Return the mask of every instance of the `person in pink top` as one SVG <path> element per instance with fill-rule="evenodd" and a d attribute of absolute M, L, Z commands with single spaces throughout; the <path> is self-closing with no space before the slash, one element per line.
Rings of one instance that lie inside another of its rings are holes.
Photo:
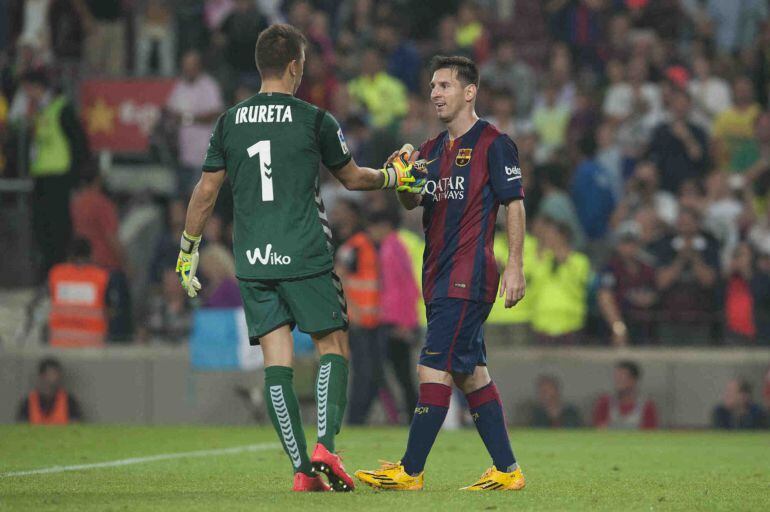
<path fill-rule="evenodd" d="M 183 193 L 190 193 L 202 170 L 204 151 L 207 146 L 216 121 L 224 107 L 220 87 L 214 79 L 203 71 L 201 56 L 197 51 L 191 50 L 183 55 L 181 65 L 182 75 L 173 88 L 167 103 L 167 109 L 177 122 L 179 127 L 178 133 L 179 159 L 178 190 Z"/>
<path fill-rule="evenodd" d="M 402 391 L 406 416 L 410 422 L 417 402 L 417 392 L 413 377 L 413 361 L 412 352 L 416 341 L 418 325 L 417 304 L 420 292 L 413 272 L 411 259 L 407 250 L 398 235 L 399 211 L 394 209 L 373 212 L 370 217 L 371 223 L 368 230 L 379 247 L 380 269 L 380 310 L 381 332 L 387 351 L 387 355 Z"/>

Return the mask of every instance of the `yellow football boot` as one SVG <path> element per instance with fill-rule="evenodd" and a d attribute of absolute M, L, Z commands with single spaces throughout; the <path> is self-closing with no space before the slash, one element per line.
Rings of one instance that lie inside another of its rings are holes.
<path fill-rule="evenodd" d="M 525 478 L 520 468 L 517 468 L 515 471 L 507 473 L 499 471 L 493 466 L 486 471 L 477 482 L 469 486 L 461 488 L 460 490 L 474 491 L 497 490 L 520 490 L 524 488 L 526 484 Z"/>
<path fill-rule="evenodd" d="M 381 465 L 380 469 L 371 471 L 360 470 L 355 472 L 355 476 L 362 482 L 374 488 L 385 490 L 408 490 L 406 491 L 422 490 L 424 482 L 423 472 L 416 476 L 412 476 L 405 472 L 404 468 L 399 461 L 398 463 L 393 463 L 385 461 L 380 461 Z"/>

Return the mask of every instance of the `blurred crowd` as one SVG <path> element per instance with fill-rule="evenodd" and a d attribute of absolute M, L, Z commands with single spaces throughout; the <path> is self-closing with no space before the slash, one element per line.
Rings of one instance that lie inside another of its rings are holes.
<path fill-rule="evenodd" d="M 766 344 L 770 342 L 770 31 L 768 0 L 341 0 L 0 0 L 0 176 L 31 176 L 35 182 L 32 201 L 42 280 L 68 257 L 66 247 L 78 246 L 79 259 L 107 270 L 106 299 L 102 304 L 109 312 L 110 340 L 184 339 L 193 313 L 172 271 L 187 198 L 196 181 L 213 122 L 221 110 L 257 92 L 260 84 L 252 56 L 259 29 L 285 20 L 302 29 L 310 40 L 304 78 L 297 96 L 332 112 L 341 124 L 353 156 L 361 165 L 378 166 L 403 142 L 418 144 L 442 130 L 428 101 L 426 61 L 436 53 L 472 56 L 482 69 L 477 113 L 511 136 L 518 146 L 529 218 L 525 254 L 528 295 L 513 311 L 494 308 L 489 328 L 502 343 L 553 345 L 596 343 L 619 346 L 650 344 Z M 152 151 L 141 159 L 171 161 L 176 185 L 170 198 L 104 189 L 73 100 L 79 79 L 90 76 L 166 76 L 178 78 L 152 138 Z M 224 191 L 207 228 L 200 268 L 204 281 L 203 307 L 238 303 L 229 252 L 233 208 Z M 368 221 L 394 209 L 385 194 L 351 194 L 324 171 L 321 190 L 339 246 L 370 227 Z M 419 287 L 420 219 L 409 215 L 392 221 L 401 234 Z M 496 240 L 496 257 L 505 263 L 506 240 L 501 230 Z"/>

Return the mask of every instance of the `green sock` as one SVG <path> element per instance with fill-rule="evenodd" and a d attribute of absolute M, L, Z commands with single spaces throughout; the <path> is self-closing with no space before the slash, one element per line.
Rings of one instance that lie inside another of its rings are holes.
<path fill-rule="evenodd" d="M 318 418 L 318 441 L 326 447 L 331 452 L 335 451 L 334 437 L 340 431 L 347 401 L 348 362 L 343 356 L 334 354 L 321 355 L 316 387 L 316 395 Z"/>
<path fill-rule="evenodd" d="M 293 386 L 293 369 L 289 367 L 277 366 L 265 367 L 265 402 L 273 425 L 293 466 L 294 472 L 302 472 L 310 475 L 314 474 L 307 452 L 306 441 L 300 415 L 299 404 Z"/>

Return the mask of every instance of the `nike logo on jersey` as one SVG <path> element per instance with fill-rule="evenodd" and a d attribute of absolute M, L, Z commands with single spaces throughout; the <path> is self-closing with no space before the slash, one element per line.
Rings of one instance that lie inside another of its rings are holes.
<path fill-rule="evenodd" d="M 441 355 L 441 352 L 435 352 L 425 350 L 425 355 L 432 356 L 437 355 Z"/>
<path fill-rule="evenodd" d="M 414 168 L 418 170 L 423 172 L 427 172 L 427 166 L 439 159 L 438 158 L 434 158 L 434 159 L 427 161 L 425 159 L 421 159 L 417 160 L 413 163 Z"/>

